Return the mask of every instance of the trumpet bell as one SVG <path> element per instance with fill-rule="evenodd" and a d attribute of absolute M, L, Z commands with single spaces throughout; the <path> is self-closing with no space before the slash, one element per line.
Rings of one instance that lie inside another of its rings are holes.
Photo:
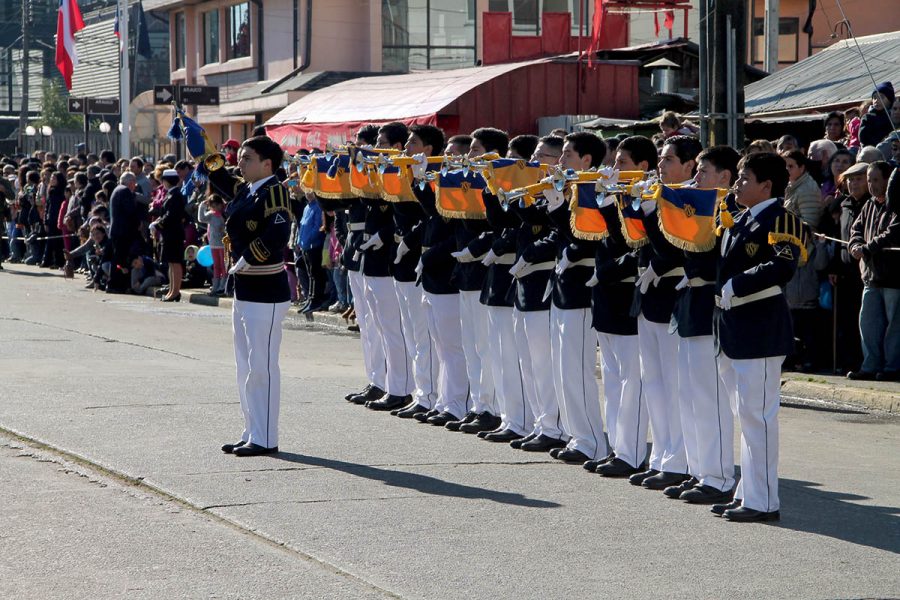
<path fill-rule="evenodd" d="M 224 155 L 219 153 L 214 153 L 216 154 L 211 154 L 206 157 L 203 162 L 207 170 L 211 172 L 216 171 L 224 167 L 226 162 Z"/>

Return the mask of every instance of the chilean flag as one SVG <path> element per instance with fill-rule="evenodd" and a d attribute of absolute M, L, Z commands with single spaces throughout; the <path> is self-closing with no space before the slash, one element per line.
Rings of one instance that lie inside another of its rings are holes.
<path fill-rule="evenodd" d="M 57 27 L 57 41 L 55 57 L 56 64 L 63 76 L 67 91 L 72 88 L 72 78 L 74 67 L 78 65 L 78 60 L 75 43 L 75 33 L 85 28 L 82 16 L 77 4 L 77 0 L 60 0 Z"/>

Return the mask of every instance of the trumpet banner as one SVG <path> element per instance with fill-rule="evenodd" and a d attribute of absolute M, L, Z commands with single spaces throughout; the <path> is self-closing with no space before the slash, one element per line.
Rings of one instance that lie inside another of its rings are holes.
<path fill-rule="evenodd" d="M 435 188 L 436 198 L 436 208 L 443 217 L 451 218 L 486 219 L 486 210 L 481 193 L 487 186 L 486 182 L 480 174 L 470 172 L 466 174 L 461 170 L 449 172 L 445 175 L 439 175 Z"/>
<path fill-rule="evenodd" d="M 728 191 L 723 189 L 675 188 L 664 185 L 659 185 L 654 195 L 657 205 L 657 210 L 660 228 L 667 240 L 676 247 L 693 252 L 705 252 L 715 247 L 716 231 L 716 212 L 720 202 Z"/>
<path fill-rule="evenodd" d="M 375 175 L 380 181 L 380 186 L 382 193 L 382 198 L 389 202 L 412 202 L 417 201 L 411 186 L 412 182 L 412 173 L 410 168 L 406 166 L 394 167 L 396 166 L 387 166 L 382 173 Z"/>
<path fill-rule="evenodd" d="M 502 158 L 490 161 L 484 172 L 484 178 L 488 188 L 493 195 L 497 195 L 499 190 L 508 191 L 537 183 L 543 175 L 543 170 L 539 162 L 531 162 L 520 159 Z"/>
<path fill-rule="evenodd" d="M 568 186 L 567 191 L 570 203 L 570 226 L 573 234 L 576 238 L 588 240 L 601 240 L 609 235 L 608 226 L 605 219 L 599 212 L 598 195 L 594 181 L 584 183 L 573 183 Z"/>
<path fill-rule="evenodd" d="M 358 148 L 348 156 L 350 166 L 349 170 L 350 174 L 350 185 L 352 194 L 360 198 L 375 199 L 381 199 L 382 195 L 378 180 L 375 175 L 375 170 L 371 169 L 369 165 L 364 165 L 361 172 L 357 167 L 357 154 L 370 157 L 374 157 L 379 154 L 374 151 Z"/>
<path fill-rule="evenodd" d="M 642 210 L 640 204 L 640 199 L 627 194 L 622 194 L 618 205 L 622 224 L 622 229 L 626 244 L 632 248 L 638 248 L 648 243 L 648 239 L 645 226 L 643 222 Z"/>

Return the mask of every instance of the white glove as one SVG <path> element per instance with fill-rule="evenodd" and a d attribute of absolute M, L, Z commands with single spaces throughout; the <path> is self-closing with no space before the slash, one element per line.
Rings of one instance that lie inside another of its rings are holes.
<path fill-rule="evenodd" d="M 149 233 L 152 238 L 157 231 L 158 233 L 159 227 L 159 223 L 156 221 L 149 223 Z"/>
<path fill-rule="evenodd" d="M 242 256 L 231 268 L 229 271 L 229 275 L 233 275 L 242 271 L 249 266 L 245 259 Z"/>
<path fill-rule="evenodd" d="M 562 258 L 560 259 L 555 268 L 556 275 L 561 275 L 572 265 L 567 255 L 567 250 L 564 249 Z"/>
<path fill-rule="evenodd" d="M 548 212 L 551 212 L 559 208 L 564 203 L 565 199 L 564 193 L 555 189 L 555 187 L 551 187 L 543 192 L 544 197 L 548 203 Z"/>
<path fill-rule="evenodd" d="M 651 266 L 648 266 L 647 268 L 638 278 L 635 285 L 640 288 L 640 293 L 645 295 L 651 284 L 655 286 L 657 285 L 660 279 Z"/>
<path fill-rule="evenodd" d="M 464 249 L 460 251 L 452 252 L 451 254 L 458 262 L 463 263 L 467 263 L 474 262 L 476 259 L 472 254 L 468 248 L 464 248 Z"/>
<path fill-rule="evenodd" d="M 411 156 L 417 162 L 411 166 L 412 175 L 414 179 L 420 179 L 424 178 L 428 165 L 426 156 L 421 153 Z"/>
<path fill-rule="evenodd" d="M 675 287 L 675 291 L 683 289 L 687 287 L 689 282 L 689 279 L 685 274 Z"/>
<path fill-rule="evenodd" d="M 732 307 L 732 301 L 735 295 L 731 278 L 723 286 L 719 303 L 719 305 L 722 310 L 730 310 Z"/>
<path fill-rule="evenodd" d="M 497 262 L 498 256 L 491 249 L 485 256 L 481 263 L 485 266 L 489 266 Z"/>
<path fill-rule="evenodd" d="M 594 287 L 599 284 L 599 280 L 597 276 L 596 269 L 592 275 L 591 279 L 588 280 L 585 285 L 590 288 Z"/>
<path fill-rule="evenodd" d="M 610 194 L 605 196 L 601 202 L 598 205 L 599 208 L 604 208 L 608 206 L 614 205 L 616 203 L 617 199 L 615 195 Z"/>
<path fill-rule="evenodd" d="M 415 271 L 417 279 L 422 276 L 423 268 L 423 264 L 420 258 L 415 268 Z"/>
<path fill-rule="evenodd" d="M 409 247 L 405 243 L 405 241 L 401 241 L 397 248 L 397 252 L 396 257 L 393 264 L 399 264 L 402 259 L 409 251 Z"/>
<path fill-rule="evenodd" d="M 371 236 L 368 241 L 364 242 L 360 247 L 360 251 L 365 251 L 371 248 L 378 250 L 384 245 L 380 238 L 380 234 L 376 234 Z"/>
<path fill-rule="evenodd" d="M 511 275 L 518 279 L 519 277 L 519 273 L 523 270 L 530 264 L 520 257 L 517 262 L 513 265 L 509 271 Z"/>
<path fill-rule="evenodd" d="M 641 204 L 641 208 L 645 216 L 646 215 L 650 215 L 653 211 L 655 211 L 657 207 L 657 203 L 654 201 L 642 201 Z"/>

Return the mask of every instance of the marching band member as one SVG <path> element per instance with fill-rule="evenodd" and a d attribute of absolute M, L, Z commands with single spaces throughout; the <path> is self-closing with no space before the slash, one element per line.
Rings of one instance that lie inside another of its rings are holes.
<path fill-rule="evenodd" d="M 662 255 L 649 243 L 639 249 L 639 275 L 635 288 L 634 314 L 638 314 L 638 334 L 641 362 L 641 380 L 646 401 L 653 441 L 649 470 L 630 476 L 630 482 L 648 489 L 661 490 L 671 486 L 678 486 L 690 478 L 679 409 L 677 368 L 669 363 L 678 351 L 678 338 L 668 331 L 676 294 L 675 287 L 683 275 L 683 254 L 672 252 Z M 665 141 L 658 163 L 660 181 L 665 184 L 691 184 L 696 166 L 696 156 L 702 148 L 698 140 L 687 136 L 675 136 Z M 649 229 L 658 228 L 654 202 L 648 201 L 642 204 L 644 225 Z"/>
<path fill-rule="evenodd" d="M 782 289 L 792 277 L 800 260 L 805 258 L 805 231 L 799 219 L 784 209 L 782 199 L 788 177 L 784 160 L 774 153 L 755 153 L 747 156 L 740 162 L 735 190 L 736 202 L 746 209 L 734 218 L 734 225 L 723 233 L 715 287 L 717 297 L 713 328 L 718 351 L 718 365 L 724 391 L 729 394 L 741 428 L 741 477 L 732 503 L 713 506 L 712 512 L 731 521 L 770 521 L 779 519 L 778 472 L 778 412 L 780 401 L 780 377 L 782 361 L 793 351 L 793 335 L 790 314 Z"/>
<path fill-rule="evenodd" d="M 642 395 L 637 319 L 630 314 L 633 296 L 636 262 L 624 239 L 617 207 L 611 203 L 601 202 L 600 213 L 608 225 L 608 236 L 596 246 L 596 283 L 593 287 L 592 300 L 592 325 L 597 332 L 606 410 L 605 414 L 609 443 L 613 453 L 604 460 L 586 462 L 585 468 L 607 477 L 628 477 L 642 470 L 647 452 L 646 447 L 648 420 L 646 404 Z M 620 142 L 616 148 L 614 168 L 620 171 L 650 171 L 657 160 L 657 150 L 652 141 L 642 136 L 631 136 Z"/>
<path fill-rule="evenodd" d="M 592 278 L 595 264 L 593 244 L 573 238 L 569 222 L 569 211 L 560 208 L 567 205 L 563 193 L 552 188 L 544 192 L 551 220 L 556 226 L 557 264 L 551 280 L 551 365 L 563 425 L 570 438 L 566 447 L 550 450 L 551 456 L 563 462 L 580 464 L 608 455 L 608 446 L 603 431 L 603 422 L 599 401 L 599 390 L 595 374 L 597 351 L 596 337 L 591 332 L 591 289 L 585 285 Z M 604 141 L 589 132 L 577 132 L 567 135 L 559 163 L 561 168 L 582 171 L 601 166 L 606 153 Z"/>
<path fill-rule="evenodd" d="M 243 180 L 232 178 L 222 169 L 213 172 L 220 190 L 234 190 L 226 211 L 226 233 L 232 266 L 229 273 L 234 292 L 233 327 L 238 389 L 245 426 L 238 443 L 222 445 L 222 451 L 240 456 L 252 456 L 278 452 L 278 424 L 280 404 L 280 382 L 279 353 L 282 334 L 282 321 L 290 305 L 290 291 L 283 260 L 289 241 L 292 217 L 288 195 L 274 174 L 281 164 L 283 152 L 280 146 L 268 137 L 258 136 L 244 141 L 240 148 L 238 162 Z"/>

